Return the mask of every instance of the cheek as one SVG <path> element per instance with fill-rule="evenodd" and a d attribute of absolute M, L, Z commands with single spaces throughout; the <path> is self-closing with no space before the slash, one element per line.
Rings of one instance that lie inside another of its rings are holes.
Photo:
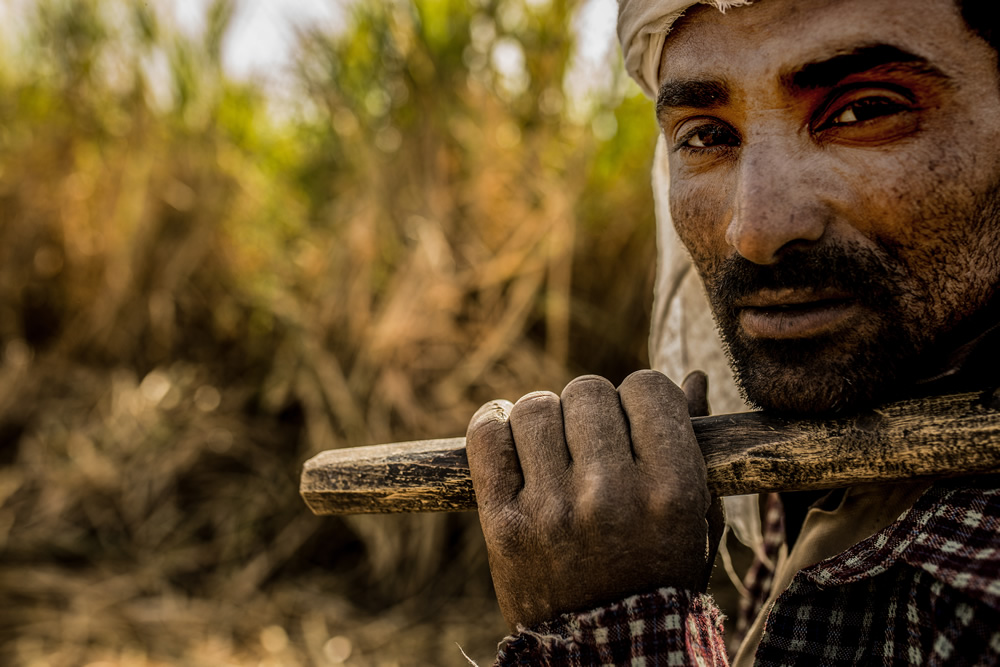
<path fill-rule="evenodd" d="M 725 259 L 730 250 L 725 241 L 725 231 L 729 216 L 729 205 L 727 199 L 721 194 L 726 191 L 721 187 L 695 187 L 685 184 L 675 183 L 671 185 L 670 198 L 671 216 L 676 232 L 689 252 L 696 267 L 704 278 L 712 273 L 715 266 Z"/>
<path fill-rule="evenodd" d="M 848 194 L 839 213 L 856 231 L 873 240 L 908 245 L 913 234 L 913 220 L 933 185 L 933 170 L 927 170 L 927 156 L 912 153 L 902 154 L 891 151 L 852 151 L 841 151 L 831 169 L 835 177 L 841 180 L 843 192 Z"/>
<path fill-rule="evenodd" d="M 855 219 L 858 229 L 884 249 L 900 272 L 902 298 L 913 312 L 918 313 L 928 328 L 950 325 L 984 304 L 994 290 L 1000 271 L 1000 229 L 997 218 L 999 176 L 995 170 L 977 168 L 974 153 L 929 150 L 903 159 L 872 160 L 869 164 L 871 179 L 856 181 L 851 185 L 864 194 L 857 200 L 862 213 Z"/>
<path fill-rule="evenodd" d="M 900 161 L 876 172 L 878 178 L 872 180 L 878 187 L 857 185 L 866 195 L 860 203 L 868 213 L 865 218 L 868 229 L 862 230 L 885 247 L 896 248 L 911 271 L 942 262 L 941 253 L 953 255 L 974 240 L 977 196 L 968 185 L 968 173 L 953 155 L 936 160 L 932 157 L 917 163 Z"/>

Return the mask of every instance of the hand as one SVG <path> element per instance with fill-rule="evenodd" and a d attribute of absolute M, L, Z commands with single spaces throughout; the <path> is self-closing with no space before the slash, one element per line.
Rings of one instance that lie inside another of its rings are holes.
<path fill-rule="evenodd" d="M 714 545 L 710 547 L 709 513 L 717 519 L 706 484 L 705 463 L 692 431 L 686 395 L 663 374 L 642 370 L 628 377 L 617 390 L 606 379 L 586 375 L 568 384 L 560 397 L 546 391 L 526 395 L 514 405 L 502 400 L 486 404 L 474 415 L 467 433 L 467 452 L 500 609 L 511 627 L 531 627 L 565 612 L 580 611 L 664 586 L 703 591 Z M 699 412 L 705 407 L 704 375 L 690 376 L 691 406 Z"/>

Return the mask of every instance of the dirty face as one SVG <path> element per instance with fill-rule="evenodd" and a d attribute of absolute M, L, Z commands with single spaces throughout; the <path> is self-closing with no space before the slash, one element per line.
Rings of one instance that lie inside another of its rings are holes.
<path fill-rule="evenodd" d="M 893 0 L 762 0 L 724 14 L 707 7 L 692 10 L 675 28 L 664 50 L 657 115 L 669 149 L 671 215 L 706 285 L 714 313 L 742 389 L 753 404 L 773 410 L 811 413 L 853 409 L 897 396 L 918 379 L 941 371 L 949 352 L 982 327 L 1000 279 L 1000 87 L 994 50 L 968 30 L 953 0 L 914 0 L 903 5 Z"/>

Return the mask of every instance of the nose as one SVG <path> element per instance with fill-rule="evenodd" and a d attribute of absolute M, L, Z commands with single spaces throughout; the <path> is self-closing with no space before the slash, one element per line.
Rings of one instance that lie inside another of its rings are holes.
<path fill-rule="evenodd" d="M 737 169 L 738 181 L 734 192 L 730 219 L 725 236 L 727 243 L 746 259 L 758 264 L 767 265 L 777 262 L 787 248 L 818 242 L 826 230 L 829 215 L 822 205 L 821 184 L 813 175 L 803 159 L 798 159 L 793 148 L 778 139 L 744 146 Z"/>

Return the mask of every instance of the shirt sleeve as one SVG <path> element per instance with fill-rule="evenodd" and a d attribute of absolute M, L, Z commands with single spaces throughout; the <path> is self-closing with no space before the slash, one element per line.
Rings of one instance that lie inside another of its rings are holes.
<path fill-rule="evenodd" d="M 721 667 L 728 664 L 722 625 L 723 615 L 708 595 L 668 588 L 662 588 L 582 613 L 567 614 L 532 629 L 521 628 L 518 634 L 505 638 L 500 644 L 495 667 L 505 667 L 517 665 L 576 667 L 612 665 Z"/>

